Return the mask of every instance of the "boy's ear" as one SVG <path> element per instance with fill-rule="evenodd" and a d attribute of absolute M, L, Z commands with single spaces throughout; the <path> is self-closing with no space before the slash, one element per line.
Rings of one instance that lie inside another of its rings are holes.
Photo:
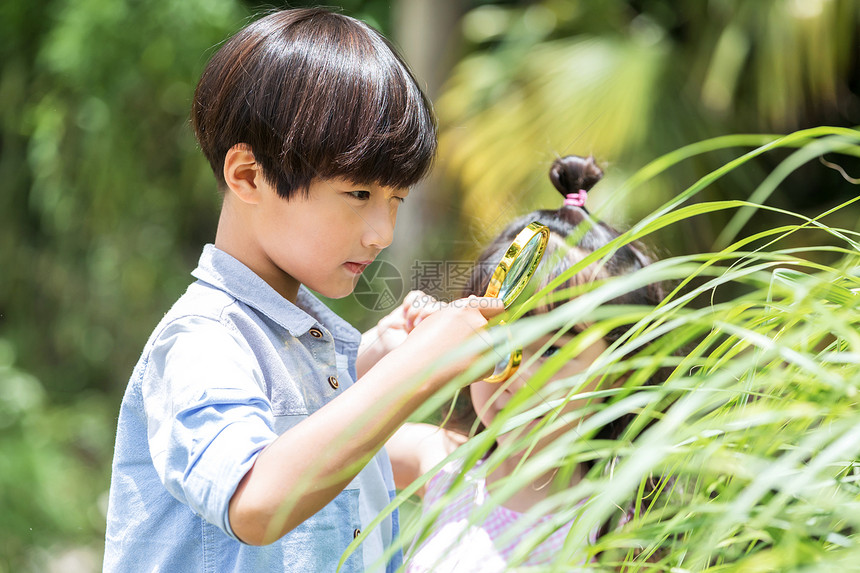
<path fill-rule="evenodd" d="M 253 153 L 248 145 L 239 143 L 235 145 L 228 150 L 225 156 L 223 175 L 227 187 L 242 201 L 248 203 L 258 203 L 261 195 L 261 187 L 264 182 L 261 166 L 257 163 Z"/>

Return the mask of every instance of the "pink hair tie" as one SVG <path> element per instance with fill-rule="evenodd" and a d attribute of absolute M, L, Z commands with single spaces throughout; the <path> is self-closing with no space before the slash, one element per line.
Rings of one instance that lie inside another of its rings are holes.
<path fill-rule="evenodd" d="M 581 188 L 578 192 L 574 193 L 567 194 L 564 200 L 564 206 L 570 206 L 583 207 L 587 198 L 587 192 Z"/>

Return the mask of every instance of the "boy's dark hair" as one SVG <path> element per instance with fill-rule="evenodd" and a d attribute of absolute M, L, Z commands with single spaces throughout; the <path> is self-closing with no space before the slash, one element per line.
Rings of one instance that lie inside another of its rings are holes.
<path fill-rule="evenodd" d="M 377 31 L 354 18 L 317 8 L 279 11 L 251 23 L 226 42 L 209 61 L 197 86 L 190 119 L 198 141 L 222 188 L 224 184 L 223 167 L 227 151 L 236 144 L 248 144 L 266 179 L 275 186 L 279 195 L 288 199 L 297 192 L 307 192 L 312 179 L 342 177 L 352 182 L 406 188 L 420 180 L 428 170 L 436 150 L 435 122 L 430 105 L 404 61 Z"/>

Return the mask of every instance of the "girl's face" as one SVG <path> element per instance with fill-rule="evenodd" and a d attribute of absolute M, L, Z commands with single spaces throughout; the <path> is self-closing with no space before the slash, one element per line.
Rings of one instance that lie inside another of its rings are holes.
<path fill-rule="evenodd" d="M 528 385 L 531 378 L 543 364 L 563 346 L 572 339 L 572 335 L 566 335 L 561 337 L 545 350 L 541 350 L 549 342 L 550 336 L 543 337 L 523 349 L 523 364 L 509 380 L 499 384 L 480 381 L 470 385 L 470 392 L 474 409 L 484 426 L 489 426 L 498 414 L 521 388 Z M 583 372 L 607 349 L 607 343 L 602 338 L 586 348 L 578 355 L 565 363 L 542 388 L 537 388 L 529 404 L 536 405 L 561 397 L 557 395 L 549 396 L 546 390 L 555 380 L 571 377 Z M 572 426 L 577 425 L 579 418 L 565 415 L 585 406 L 587 398 L 569 400 L 559 413 L 562 419 L 573 419 Z M 540 418 L 518 430 L 501 435 L 497 439 L 500 445 L 513 440 L 539 422 Z M 597 389 L 599 382 L 599 376 L 578 387 L 577 394 L 587 393 Z M 538 450 L 557 436 L 553 435 L 541 439 Z M 535 355 L 539 355 L 533 363 L 527 364 Z M 557 433 L 565 432 L 564 428 Z"/>

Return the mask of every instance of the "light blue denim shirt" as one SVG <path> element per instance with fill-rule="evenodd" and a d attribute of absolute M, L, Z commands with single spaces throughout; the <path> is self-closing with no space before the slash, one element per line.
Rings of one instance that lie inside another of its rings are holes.
<path fill-rule="evenodd" d="M 353 384 L 360 334 L 302 286 L 295 306 L 284 299 L 246 266 L 214 246 L 207 245 L 193 274 L 197 279 L 155 328 L 133 372 L 120 408 L 108 509 L 104 570 L 112 572 L 333 572 L 347 545 L 388 503 L 395 493 L 390 463 L 383 448 L 331 503 L 278 541 L 262 548 L 244 544 L 231 532 L 227 507 L 236 487 L 264 447 Z M 386 519 L 348 559 L 342 571 L 369 571 L 398 533 L 397 513 Z M 387 566 L 392 571 L 400 565 L 399 553 Z M 325 453 L 306 451 L 309 457 Z"/>

